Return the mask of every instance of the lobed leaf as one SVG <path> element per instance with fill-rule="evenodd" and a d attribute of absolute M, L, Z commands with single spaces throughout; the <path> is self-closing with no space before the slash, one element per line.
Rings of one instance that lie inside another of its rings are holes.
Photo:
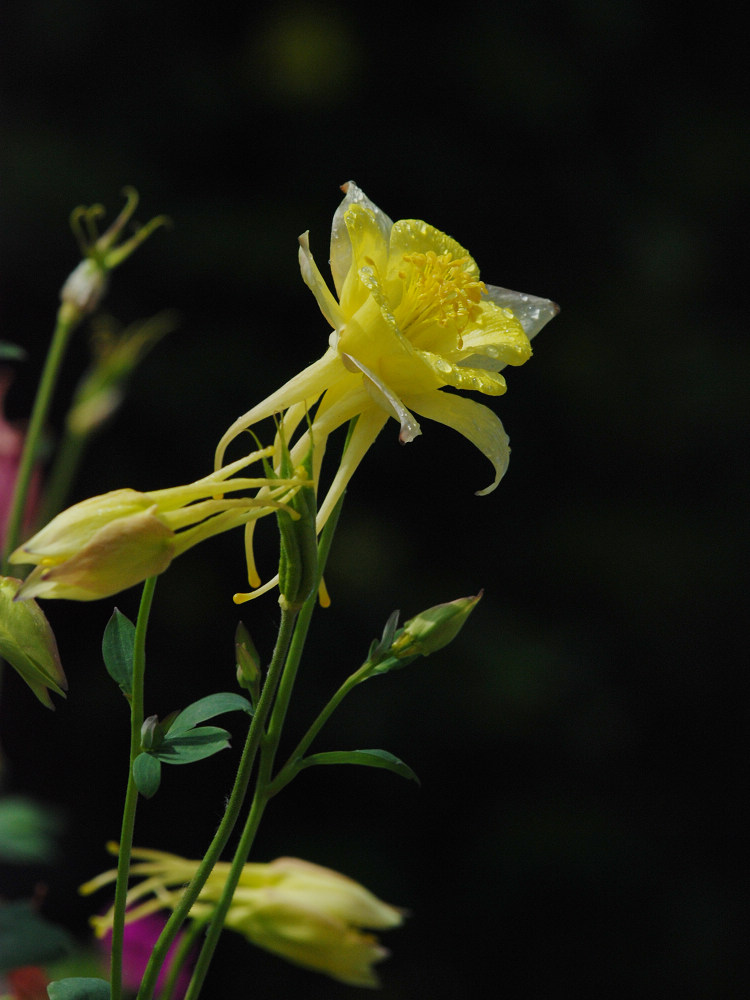
<path fill-rule="evenodd" d="M 204 697 L 195 702 L 177 714 L 166 732 L 167 739 L 186 733 L 199 723 L 226 712 L 240 710 L 252 715 L 253 711 L 251 703 L 243 696 L 234 692 L 221 692 Z"/>

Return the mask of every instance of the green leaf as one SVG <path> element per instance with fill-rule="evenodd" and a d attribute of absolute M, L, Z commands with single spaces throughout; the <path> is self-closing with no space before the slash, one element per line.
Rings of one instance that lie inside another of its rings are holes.
<path fill-rule="evenodd" d="M 157 749 L 152 751 L 150 756 L 165 763 L 174 764 L 185 764 L 206 758 L 222 750 L 230 747 L 230 733 L 220 727 L 198 727 L 184 734 L 174 737 L 168 735 Z"/>
<path fill-rule="evenodd" d="M 40 916 L 28 901 L 3 902 L 0 908 L 0 973 L 25 965 L 42 965 L 64 958 L 71 950 L 71 941 L 68 934 L 61 928 Z"/>
<path fill-rule="evenodd" d="M 155 755 L 144 752 L 136 757 L 133 766 L 133 777 L 138 791 L 146 798 L 151 798 L 155 794 L 159 787 L 161 779 L 161 764 Z"/>
<path fill-rule="evenodd" d="M 49 1000 L 110 1000 L 110 986 L 108 982 L 99 978 L 79 977 L 72 977 L 55 981 L 48 985 L 48 994 Z"/>
<path fill-rule="evenodd" d="M 25 360 L 27 356 L 26 351 L 18 345 L 12 344 L 6 341 L 0 341 L 0 361 L 15 360 Z"/>
<path fill-rule="evenodd" d="M 234 692 L 220 692 L 203 698 L 193 703 L 178 714 L 167 731 L 167 739 L 187 732 L 199 723 L 229 711 L 242 710 L 252 715 L 253 711 L 251 703 L 244 697 Z"/>
<path fill-rule="evenodd" d="M 400 776 L 420 784 L 418 777 L 404 762 L 387 751 L 376 749 L 360 750 L 325 752 L 309 756 L 298 762 L 299 769 L 320 764 L 354 764 L 388 770 Z"/>
<path fill-rule="evenodd" d="M 123 614 L 116 607 L 105 629 L 102 642 L 102 653 L 107 671 L 120 687 L 126 697 L 130 697 L 132 693 L 132 676 L 135 635 L 135 625 Z"/>
<path fill-rule="evenodd" d="M 56 836 L 60 832 L 61 824 L 57 815 L 51 810 L 40 805 L 28 798 L 20 796 L 3 796 L 0 800 L 0 860 L 13 863 L 27 863 L 50 862 L 54 854 Z"/>
<path fill-rule="evenodd" d="M 373 661 L 383 658 L 390 649 L 396 634 L 400 612 L 396 609 L 389 617 L 384 627 L 380 640 L 373 640 L 370 647 L 368 655 L 368 660 Z"/>

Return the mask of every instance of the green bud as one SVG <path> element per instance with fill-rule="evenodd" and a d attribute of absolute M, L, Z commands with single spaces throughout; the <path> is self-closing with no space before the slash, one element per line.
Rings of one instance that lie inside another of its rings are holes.
<path fill-rule="evenodd" d="M 279 603 L 288 610 L 299 610 L 318 585 L 318 569 L 316 516 L 317 510 L 314 486 L 310 485 L 299 488 L 289 503 L 290 511 L 279 510 L 277 514 L 280 536 L 279 588 L 280 592 Z M 283 442 L 281 474 L 288 478 L 294 473 L 305 476 L 309 482 L 312 478 L 312 447 L 299 470 L 292 470 L 289 452 Z"/>
<path fill-rule="evenodd" d="M 163 730 L 159 723 L 158 715 L 152 715 L 145 719 L 141 727 L 141 745 L 142 749 L 147 751 L 156 748 L 163 741 Z"/>
<path fill-rule="evenodd" d="M 468 617 L 482 596 L 481 590 L 478 595 L 459 599 L 429 608 L 404 624 L 403 628 L 391 647 L 390 654 L 400 659 L 419 655 L 426 656 L 440 649 L 452 641 L 460 631 Z"/>
<path fill-rule="evenodd" d="M 239 686 L 247 690 L 250 694 L 253 705 L 257 704 L 260 692 L 261 668 L 260 657 L 249 633 L 243 622 L 239 622 L 235 634 L 236 675 Z"/>
<path fill-rule="evenodd" d="M 13 666 L 37 697 L 46 707 L 54 708 L 49 692 L 64 696 L 67 685 L 53 632 L 43 612 L 34 600 L 19 601 L 15 599 L 21 584 L 20 580 L 9 577 L 0 577 L 0 655 Z"/>

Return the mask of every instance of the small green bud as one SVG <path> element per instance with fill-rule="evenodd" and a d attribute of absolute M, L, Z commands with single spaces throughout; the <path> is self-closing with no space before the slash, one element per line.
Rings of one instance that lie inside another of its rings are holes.
<path fill-rule="evenodd" d="M 478 595 L 459 599 L 429 608 L 404 624 L 400 634 L 391 647 L 390 654 L 400 659 L 419 655 L 426 656 L 440 649 L 452 641 L 460 631 L 468 617 L 482 596 L 481 590 Z"/>
<path fill-rule="evenodd" d="M 300 487 L 289 503 L 290 511 L 280 510 L 277 514 L 280 536 L 279 586 L 280 593 L 279 603 L 288 610 L 299 610 L 318 585 L 317 533 L 316 524 L 316 501 L 314 487 L 310 485 Z M 310 481 L 312 477 L 312 446 L 301 467 L 293 472 L 300 477 L 305 477 Z M 285 443 L 283 447 L 282 475 L 292 476 L 291 461 Z"/>
<path fill-rule="evenodd" d="M 152 715 L 145 719 L 141 727 L 141 748 L 146 751 L 156 748 L 163 741 L 163 731 L 157 715 Z"/>
<path fill-rule="evenodd" d="M 16 670 L 41 702 L 50 709 L 54 708 L 50 695 L 50 691 L 62 696 L 67 688 L 66 680 L 61 664 L 55 637 L 45 615 L 33 599 L 23 602 L 15 600 L 22 581 L 11 577 L 0 577 L 0 656 L 8 661 Z"/>
<path fill-rule="evenodd" d="M 257 704 L 260 692 L 261 668 L 260 656 L 244 623 L 239 621 L 235 634 L 236 673 L 238 685 L 249 692 L 253 705 Z"/>

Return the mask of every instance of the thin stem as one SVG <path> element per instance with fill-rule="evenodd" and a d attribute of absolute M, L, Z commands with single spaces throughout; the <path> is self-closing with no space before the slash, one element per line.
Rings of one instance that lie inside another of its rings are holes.
<path fill-rule="evenodd" d="M 211 843 L 180 901 L 168 920 L 154 948 L 144 974 L 137 1000 L 152 1000 L 159 972 L 171 944 L 198 897 L 227 842 L 235 826 L 245 799 L 253 766 L 282 671 L 294 626 L 296 614 L 282 612 L 282 619 L 273 656 L 253 720 L 250 726 L 232 791 L 223 818 Z"/>
<path fill-rule="evenodd" d="M 124 935 L 126 901 L 131 853 L 138 795 L 133 775 L 133 764 L 141 749 L 141 731 L 144 714 L 145 646 L 148 621 L 156 583 L 156 576 L 145 580 L 135 630 L 131 698 L 131 724 L 128 778 L 121 829 L 113 921 L 111 956 L 111 1000 L 120 1000 L 122 988 L 122 958 Z"/>
<path fill-rule="evenodd" d="M 368 661 L 343 682 L 318 715 L 302 738 L 266 789 L 269 799 L 277 794 L 287 785 L 298 772 L 298 766 L 299 762 L 320 731 L 347 694 L 366 678 L 373 665 Z"/>
<path fill-rule="evenodd" d="M 317 588 L 303 606 L 300 612 L 279 689 L 279 693 L 269 723 L 267 745 L 264 749 L 264 760 L 267 764 L 269 778 L 279 743 L 283 726 L 312 617 L 317 601 Z M 322 579 L 343 503 L 344 495 L 341 496 L 330 516 L 322 532 L 318 548 L 318 580 Z"/>
<path fill-rule="evenodd" d="M 187 992 L 183 1000 L 196 1000 L 202 987 L 224 925 L 224 920 L 231 904 L 234 892 L 241 876 L 245 861 L 249 853 L 268 800 L 262 789 L 258 787 L 255 792 L 247 820 L 220 899 L 212 916 L 204 942 Z"/>
<path fill-rule="evenodd" d="M 317 589 L 308 598 L 297 617 L 294 612 L 282 610 L 282 621 L 272 664 L 276 663 L 277 655 L 281 650 L 282 634 L 288 619 L 294 626 L 284 649 L 283 670 L 266 737 L 262 744 L 261 757 L 254 795 L 248 817 L 220 898 L 212 915 L 206 937 L 185 1000 L 197 1000 L 218 942 L 237 885 L 250 852 L 262 816 L 269 799 L 270 778 L 285 716 L 317 597 Z M 318 548 L 319 580 L 323 574 L 343 502 L 343 494 L 323 530 Z M 265 696 L 268 680 L 262 692 Z"/>
<path fill-rule="evenodd" d="M 54 462 L 48 478 L 38 519 L 38 524 L 45 525 L 62 510 L 71 487 L 80 466 L 87 442 L 87 436 L 67 430 L 56 452 Z"/>
<path fill-rule="evenodd" d="M 8 573 L 7 557 L 19 546 L 27 496 L 43 430 L 50 408 L 56 382 L 71 334 L 80 322 L 81 317 L 64 317 L 62 308 L 58 314 L 57 321 L 46 359 L 28 426 L 16 481 L 12 505 L 8 521 L 3 566 L 3 573 Z"/>
<path fill-rule="evenodd" d="M 205 918 L 201 920 L 195 919 L 184 933 L 179 942 L 169 966 L 164 985 L 159 996 L 159 1000 L 173 1000 L 180 973 L 189 957 L 191 951 L 195 944 L 198 937 L 202 932 L 206 922 Z"/>

